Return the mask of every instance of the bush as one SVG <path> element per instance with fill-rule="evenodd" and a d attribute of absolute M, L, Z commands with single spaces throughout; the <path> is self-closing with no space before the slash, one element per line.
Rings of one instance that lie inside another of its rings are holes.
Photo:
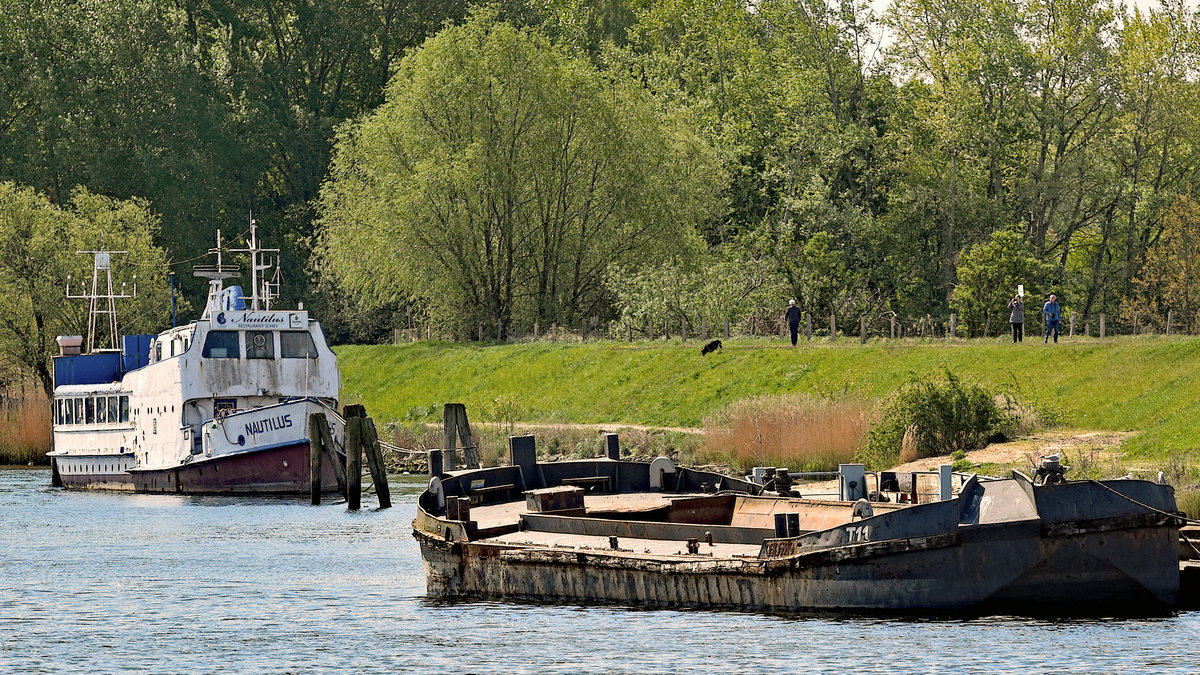
<path fill-rule="evenodd" d="M 946 455 L 982 447 L 991 436 L 1001 433 L 1011 424 L 1011 415 L 997 403 L 997 397 L 981 385 L 965 383 L 948 369 L 944 378 L 924 377 L 909 383 L 895 393 L 885 406 L 882 418 L 870 431 L 866 447 L 858 457 L 873 468 L 884 468 L 894 465 L 898 458 L 907 461 L 927 457 Z"/>

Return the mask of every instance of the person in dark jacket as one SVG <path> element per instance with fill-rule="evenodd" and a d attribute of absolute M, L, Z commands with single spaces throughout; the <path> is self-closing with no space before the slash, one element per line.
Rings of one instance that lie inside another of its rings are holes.
<path fill-rule="evenodd" d="M 786 318 L 790 331 L 791 343 L 793 347 L 797 344 L 799 321 L 800 323 L 800 310 L 796 305 L 794 299 L 790 299 L 788 307 L 786 311 Z"/>
<path fill-rule="evenodd" d="M 1045 320 L 1045 328 L 1044 343 L 1048 342 L 1052 333 L 1056 344 L 1059 336 L 1059 326 L 1061 318 L 1061 309 L 1055 294 L 1051 294 L 1048 300 L 1044 305 L 1042 310 Z"/>
<path fill-rule="evenodd" d="M 1011 311 L 1010 320 L 1012 327 L 1014 343 L 1023 341 L 1023 312 L 1024 308 L 1022 296 L 1016 294 L 1010 302 L 1008 306 Z"/>

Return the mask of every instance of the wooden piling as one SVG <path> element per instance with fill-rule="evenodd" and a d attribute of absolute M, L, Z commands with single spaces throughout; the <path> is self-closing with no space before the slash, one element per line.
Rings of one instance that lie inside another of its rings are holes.
<path fill-rule="evenodd" d="M 322 483 L 321 479 L 322 465 L 322 440 L 320 430 L 320 424 L 324 417 L 322 413 L 311 413 L 309 421 L 310 471 L 310 500 L 312 505 L 320 505 Z"/>
<path fill-rule="evenodd" d="M 454 404 L 448 403 L 444 405 L 443 418 L 443 444 L 442 448 L 444 455 L 445 470 L 449 472 L 457 469 L 456 419 L 455 414 Z"/>
<path fill-rule="evenodd" d="M 321 448 L 325 458 L 333 467 L 340 494 L 345 498 L 347 494 L 347 484 L 345 467 L 336 452 L 327 418 L 322 414 L 318 414 L 318 428 Z"/>
<path fill-rule="evenodd" d="M 867 321 L 866 317 L 860 317 L 860 344 L 866 344 L 867 340 Z"/>
<path fill-rule="evenodd" d="M 366 454 L 369 469 L 379 502 L 379 509 L 391 508 L 390 489 L 387 480 L 387 476 L 376 427 L 370 418 L 362 418 L 363 428 L 363 448 Z"/>
<path fill-rule="evenodd" d="M 1106 336 L 1106 314 L 1101 312 L 1099 319 L 1099 338 L 1104 339 Z"/>
<path fill-rule="evenodd" d="M 347 458 L 347 504 L 350 511 L 358 511 L 361 507 L 361 487 L 362 471 L 361 467 L 362 451 L 363 419 L 358 417 L 347 417 L 346 422 L 346 428 L 347 440 L 346 444 Z"/>

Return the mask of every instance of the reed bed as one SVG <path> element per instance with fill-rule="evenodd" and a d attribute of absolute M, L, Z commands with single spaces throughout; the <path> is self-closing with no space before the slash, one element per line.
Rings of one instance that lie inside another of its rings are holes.
<path fill-rule="evenodd" d="M 780 466 L 796 471 L 819 471 L 836 470 L 838 464 L 850 462 L 865 440 L 870 425 L 873 406 L 870 402 L 852 399 L 835 400 L 799 395 L 780 395 L 739 400 L 704 422 L 704 446 L 707 455 L 715 461 L 723 461 L 744 471 L 755 465 Z"/>
<path fill-rule="evenodd" d="M 47 464 L 46 453 L 50 450 L 51 436 L 51 426 L 49 404 L 41 389 L 35 386 L 19 386 L 0 391 L 0 464 Z"/>

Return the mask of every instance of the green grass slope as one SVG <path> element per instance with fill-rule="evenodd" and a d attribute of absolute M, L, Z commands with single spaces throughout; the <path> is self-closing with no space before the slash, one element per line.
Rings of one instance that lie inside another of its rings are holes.
<path fill-rule="evenodd" d="M 1021 401 L 1057 411 L 1064 423 L 1082 428 L 1141 432 L 1124 446 L 1136 455 L 1157 456 L 1200 448 L 1200 339 L 1150 336 L 1099 340 L 1084 338 L 1049 346 L 1035 339 L 1016 346 L 1000 340 L 945 343 L 910 341 L 859 344 L 855 341 L 822 342 L 793 349 L 777 341 L 733 340 L 720 352 L 701 358 L 698 342 L 664 344 L 603 342 L 577 344 L 529 343 L 492 346 L 430 342 L 396 345 L 339 347 L 345 402 L 362 402 L 379 420 L 439 420 L 443 401 L 464 402 L 474 419 L 497 420 L 506 415 L 520 421 L 576 423 L 611 422 L 664 426 L 699 426 L 706 416 L 740 398 L 783 393 L 883 398 L 914 376 L 949 369 L 966 379 L 1015 393 Z"/>

